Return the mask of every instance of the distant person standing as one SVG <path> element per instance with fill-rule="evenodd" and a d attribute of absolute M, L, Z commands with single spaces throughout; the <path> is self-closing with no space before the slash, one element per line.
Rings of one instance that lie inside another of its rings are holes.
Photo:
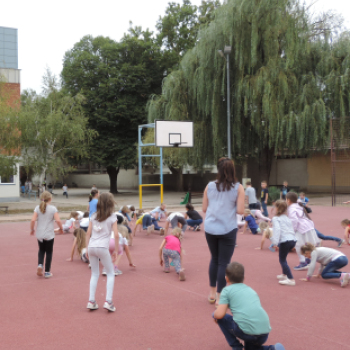
<path fill-rule="evenodd" d="M 46 191 L 46 178 L 44 178 L 42 185 L 43 185 L 44 191 Z"/>
<path fill-rule="evenodd" d="M 251 182 L 249 181 L 250 182 L 246 182 L 246 186 L 245 195 L 248 199 L 249 208 L 250 210 L 255 209 L 260 209 L 260 205 L 256 197 L 256 189 L 251 186 Z"/>
<path fill-rule="evenodd" d="M 63 194 L 64 195 L 65 195 L 67 199 L 68 197 L 68 188 L 67 184 L 64 184 L 63 188 L 62 186 Z"/>
<path fill-rule="evenodd" d="M 211 259 L 209 267 L 209 274 L 210 290 L 208 298 L 209 303 L 219 303 L 221 290 L 226 286 L 225 273 L 226 267 L 230 262 L 235 248 L 237 231 L 237 221 L 236 214 L 243 214 L 244 210 L 244 191 L 243 187 L 236 179 L 235 169 L 233 161 L 229 158 L 224 157 L 219 159 L 217 166 L 218 171 L 217 180 L 209 183 L 204 191 L 202 208 L 204 213 L 206 213 L 205 224 L 205 233 L 207 242 L 211 255 Z"/>
<path fill-rule="evenodd" d="M 33 186 L 31 180 L 29 180 L 28 183 L 28 192 L 32 192 L 32 188 Z"/>
<path fill-rule="evenodd" d="M 91 191 L 96 190 L 98 190 L 95 184 L 94 183 L 91 189 Z"/>
<path fill-rule="evenodd" d="M 263 211 L 263 215 L 267 217 L 269 216 L 267 208 L 269 192 L 268 190 L 267 183 L 266 181 L 262 181 L 261 184 L 261 204 Z"/>
<path fill-rule="evenodd" d="M 285 181 L 284 180 L 283 185 L 280 192 L 280 199 L 286 200 L 286 196 L 287 194 L 290 190 L 289 186 L 288 188 L 288 183 L 289 182 Z"/>
<path fill-rule="evenodd" d="M 89 212 L 89 218 L 91 218 L 92 214 L 94 214 L 97 210 L 97 206 L 99 195 L 99 191 L 97 190 L 92 190 L 89 196 L 89 202 L 88 209 L 87 209 Z"/>
<path fill-rule="evenodd" d="M 53 193 L 53 187 L 52 183 L 49 183 L 48 186 L 48 193 L 49 191 L 52 195 Z"/>

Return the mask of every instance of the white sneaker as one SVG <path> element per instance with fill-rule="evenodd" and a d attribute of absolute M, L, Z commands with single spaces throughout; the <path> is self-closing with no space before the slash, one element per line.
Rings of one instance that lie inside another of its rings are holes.
<path fill-rule="evenodd" d="M 102 273 L 102 275 L 106 276 L 107 274 L 105 270 L 103 270 Z"/>
<path fill-rule="evenodd" d="M 105 302 L 103 307 L 109 311 L 112 312 L 116 311 L 116 309 L 112 302 L 110 303 L 106 301 L 107 302 Z"/>
<path fill-rule="evenodd" d="M 294 286 L 296 285 L 295 281 L 289 280 L 287 277 L 285 280 L 281 280 L 280 279 L 279 284 L 283 285 Z"/>
<path fill-rule="evenodd" d="M 348 273 L 342 273 L 340 281 L 341 283 L 341 287 L 344 287 L 348 285 L 350 278 L 350 274 Z"/>
<path fill-rule="evenodd" d="M 43 276 L 43 265 L 39 264 L 37 268 L 37 275 L 39 276 Z"/>
<path fill-rule="evenodd" d="M 89 301 L 87 305 L 87 309 L 94 310 L 98 309 L 98 306 L 96 302 L 93 302 Z"/>
<path fill-rule="evenodd" d="M 277 275 L 277 279 L 279 280 L 283 280 L 287 279 L 287 276 L 283 274 L 279 275 Z"/>
<path fill-rule="evenodd" d="M 114 275 L 117 276 L 122 274 L 123 272 L 120 270 L 116 268 L 114 270 Z"/>

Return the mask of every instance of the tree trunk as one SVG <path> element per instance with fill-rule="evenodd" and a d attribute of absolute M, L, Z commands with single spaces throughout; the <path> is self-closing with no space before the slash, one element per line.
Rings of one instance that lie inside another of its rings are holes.
<path fill-rule="evenodd" d="M 169 166 L 169 168 L 172 173 L 172 174 L 176 176 L 176 191 L 178 191 L 179 192 L 184 191 L 183 180 L 183 171 L 182 167 L 178 168 L 176 168 Z"/>
<path fill-rule="evenodd" d="M 269 181 L 272 164 L 273 159 L 275 152 L 274 148 L 270 149 L 266 146 L 260 153 L 259 169 L 260 177 L 260 181 L 266 181 L 268 185 Z"/>
<path fill-rule="evenodd" d="M 118 167 L 108 166 L 106 169 L 109 176 L 110 184 L 110 193 L 115 194 L 119 193 L 118 192 L 117 187 L 117 178 L 119 173 L 120 167 Z"/>

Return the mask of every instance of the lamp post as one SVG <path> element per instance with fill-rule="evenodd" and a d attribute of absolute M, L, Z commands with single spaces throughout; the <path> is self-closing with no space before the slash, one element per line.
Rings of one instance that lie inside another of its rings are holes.
<path fill-rule="evenodd" d="M 218 51 L 220 55 L 224 58 L 225 58 L 227 66 L 227 148 L 228 158 L 231 158 L 231 132 L 230 113 L 231 115 L 230 108 L 230 79 L 229 60 L 230 54 L 232 50 L 232 46 L 225 46 L 224 51 L 220 50 Z"/>

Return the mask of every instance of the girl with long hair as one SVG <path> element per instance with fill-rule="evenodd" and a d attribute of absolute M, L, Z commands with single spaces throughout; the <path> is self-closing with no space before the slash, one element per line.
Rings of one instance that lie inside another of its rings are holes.
<path fill-rule="evenodd" d="M 86 233 L 84 229 L 80 228 L 75 230 L 74 229 L 73 236 L 74 234 L 74 239 L 71 251 L 71 256 L 66 260 L 72 262 L 75 250 L 76 249 L 78 254 L 83 262 L 88 263 L 89 263 L 89 261 L 86 256 L 87 251 L 86 244 Z"/>
<path fill-rule="evenodd" d="M 34 236 L 34 232 L 38 241 L 39 250 L 38 255 L 38 260 L 37 275 L 49 278 L 54 275 L 50 272 L 52 259 L 54 240 L 55 235 L 54 226 L 55 220 L 61 230 L 64 230 L 58 214 L 57 208 L 51 204 L 52 196 L 48 191 L 44 191 L 41 195 L 41 203 L 36 207 L 30 224 L 31 230 L 30 234 Z M 45 270 L 43 273 L 43 268 L 45 256 L 46 255 Z M 35 224 L 37 222 L 36 232 L 35 230 Z"/>
<path fill-rule="evenodd" d="M 278 200 L 275 204 L 275 215 L 272 220 L 273 228 L 273 235 L 271 238 L 272 243 L 271 248 L 279 249 L 279 261 L 282 268 L 282 274 L 277 276 L 280 284 L 284 285 L 295 286 L 295 281 L 287 262 L 287 256 L 296 245 L 296 239 L 294 230 L 293 225 L 291 221 L 287 215 L 287 205 L 286 201 L 282 200 Z"/>
<path fill-rule="evenodd" d="M 109 244 L 112 231 L 114 234 L 115 244 L 115 250 L 118 251 L 119 240 L 115 238 L 119 238 L 118 233 L 118 226 L 117 217 L 114 212 L 115 204 L 114 197 L 109 193 L 102 193 L 98 200 L 96 213 L 92 214 L 88 230 L 86 236 L 86 240 L 88 248 L 88 252 L 87 257 L 90 261 L 91 267 L 90 294 L 87 308 L 91 310 L 97 310 L 98 306 L 95 299 L 96 290 L 99 277 L 99 260 L 100 260 L 107 274 L 107 285 L 106 300 L 104 304 L 104 308 L 112 312 L 116 310 L 113 304 L 114 274 L 114 266 L 109 251 Z"/>
<path fill-rule="evenodd" d="M 236 180 L 234 162 L 228 158 L 220 158 L 217 165 L 218 172 L 216 181 L 210 182 L 204 191 L 202 209 L 206 214 L 204 226 L 207 243 L 211 254 L 211 259 L 209 267 L 209 274 L 210 290 L 208 300 L 211 303 L 218 303 L 221 291 L 226 286 L 225 273 L 226 267 L 230 262 L 235 248 L 237 231 L 237 223 L 236 214 L 243 214 L 244 210 L 244 202 L 245 196 L 243 186 Z"/>
<path fill-rule="evenodd" d="M 308 242 L 314 245 L 319 245 L 321 241 L 318 237 L 314 227 L 314 224 L 309 215 L 306 211 L 304 207 L 301 203 L 297 203 L 298 199 L 298 195 L 294 192 L 288 192 L 286 195 L 286 200 L 288 207 L 288 217 L 291 219 L 296 236 L 297 242 L 295 247 L 299 258 L 300 264 L 293 269 L 296 270 L 304 270 L 308 269 L 308 263 L 303 255 L 302 255 L 300 250 L 303 245 Z"/>

